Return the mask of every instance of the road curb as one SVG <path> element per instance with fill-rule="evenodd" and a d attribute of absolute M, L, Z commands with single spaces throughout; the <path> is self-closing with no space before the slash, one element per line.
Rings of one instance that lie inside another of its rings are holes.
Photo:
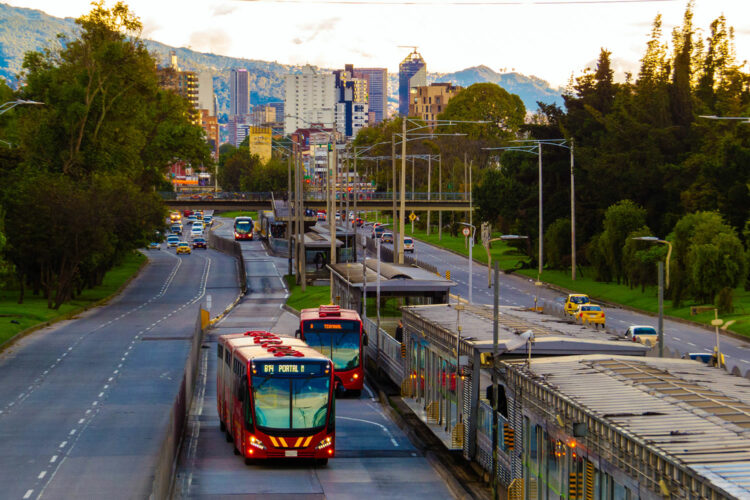
<path fill-rule="evenodd" d="M 632 312 L 644 314 L 654 318 L 658 317 L 658 313 L 655 313 L 622 304 L 615 303 L 600 299 L 595 296 L 590 295 L 591 298 L 608 307 L 614 308 L 618 308 Z M 709 333 L 715 333 L 713 327 L 705 324 L 665 314 L 664 318 L 676 322 L 690 326 L 699 327 Z M 436 245 L 417 238 L 415 238 L 424 244 L 439 250 L 443 250 L 458 256 L 468 259 L 468 256 L 454 250 Z M 542 281 L 544 287 L 567 294 L 583 292 L 568 289 L 554 284 Z M 750 343 L 750 338 L 730 330 L 721 330 L 721 334 Z M 510 274 L 523 279 L 533 279 L 514 271 L 508 272 L 502 271 L 506 274 Z M 474 262 L 482 266 L 486 266 L 486 263 L 479 262 L 476 258 L 472 258 Z"/>
<path fill-rule="evenodd" d="M 39 330 L 55 324 L 59 322 L 71 319 L 78 315 L 105 304 L 122 293 L 129 284 L 140 275 L 142 271 L 150 262 L 147 257 L 141 264 L 133 275 L 132 275 L 116 290 L 112 294 L 93 303 L 60 316 L 20 331 L 0 345 L 0 353 L 11 347 L 17 342 L 23 338 Z"/>

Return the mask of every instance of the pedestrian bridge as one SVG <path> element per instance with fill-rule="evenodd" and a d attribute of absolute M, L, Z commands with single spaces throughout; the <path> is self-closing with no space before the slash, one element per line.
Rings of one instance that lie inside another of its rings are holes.
<path fill-rule="evenodd" d="M 205 209 L 222 211 L 239 210 L 270 210 L 274 199 L 278 200 L 286 198 L 286 192 L 272 193 L 247 193 L 214 193 L 191 194 L 160 193 L 168 207 L 175 210 L 194 209 Z M 406 211 L 467 211 L 471 207 L 466 193 L 430 193 L 420 192 L 412 193 L 408 191 L 405 195 Z M 387 192 L 372 192 L 359 195 L 356 201 L 358 210 L 388 210 L 393 208 L 393 193 Z M 317 192 L 305 193 L 304 207 L 318 210 L 326 208 L 326 200 L 323 193 Z M 349 208 L 353 210 L 354 202 L 354 195 L 350 194 Z M 396 200 L 398 205 L 401 199 L 397 196 Z M 337 203 L 343 201 L 338 196 Z"/>

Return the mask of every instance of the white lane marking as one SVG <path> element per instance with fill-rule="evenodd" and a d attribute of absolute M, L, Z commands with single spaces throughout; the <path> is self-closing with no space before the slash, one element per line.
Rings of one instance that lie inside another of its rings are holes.
<path fill-rule="evenodd" d="M 38 475 L 38 479 L 42 479 L 46 476 L 47 472 L 48 471 L 43 471 Z"/>
<path fill-rule="evenodd" d="M 367 384 L 363 384 L 365 389 L 368 393 L 369 394 L 372 401 L 376 401 L 375 395 L 374 394 Z"/>
<path fill-rule="evenodd" d="M 58 457 L 58 455 L 55 455 L 51 457 L 50 462 L 51 463 L 55 463 L 57 461 Z"/>
<path fill-rule="evenodd" d="M 388 436 L 391 442 L 395 447 L 399 447 L 399 445 L 392 434 L 387 428 L 387 427 L 379 423 L 363 419 L 341 416 L 336 416 L 336 419 L 343 419 L 371 424 L 380 427 Z"/>
<path fill-rule="evenodd" d="M 90 414 L 91 413 L 91 409 L 87 409 L 85 413 L 88 414 Z"/>
<path fill-rule="evenodd" d="M 693 346 L 693 347 L 697 347 L 698 346 L 694 343 L 688 341 L 687 344 Z"/>
<path fill-rule="evenodd" d="M 108 383 L 107 385 L 106 383 L 103 387 L 104 390 L 108 389 L 109 387 Z"/>
<path fill-rule="evenodd" d="M 34 490 L 32 489 L 27 490 L 27 491 L 23 497 L 25 499 L 26 499 L 30 498 L 33 493 Z"/>
<path fill-rule="evenodd" d="M 98 398 L 102 398 L 104 394 L 104 392 L 100 392 L 98 396 Z"/>
<path fill-rule="evenodd" d="M 63 448 L 67 445 L 67 441 L 63 441 L 59 446 L 59 448 Z"/>
<path fill-rule="evenodd" d="M 81 418 L 78 422 L 78 424 L 81 424 L 85 422 L 85 418 Z"/>
<path fill-rule="evenodd" d="M 71 436 L 75 434 L 76 433 L 76 429 L 72 429 L 69 433 L 70 436 L 71 434 Z"/>

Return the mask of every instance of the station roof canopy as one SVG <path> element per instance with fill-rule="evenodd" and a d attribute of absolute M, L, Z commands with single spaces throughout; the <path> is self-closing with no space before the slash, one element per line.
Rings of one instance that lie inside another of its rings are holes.
<path fill-rule="evenodd" d="M 315 232 L 309 231 L 304 234 L 304 242 L 306 250 L 319 249 L 330 249 L 330 238 L 325 235 Z M 335 244 L 337 248 L 344 246 L 344 242 L 337 239 Z M 296 235 L 292 235 L 292 239 L 296 240 Z"/>
<path fill-rule="evenodd" d="M 526 354 L 527 343 L 519 334 L 531 330 L 534 335 L 534 339 L 531 349 L 533 355 L 560 355 L 605 353 L 643 356 L 650 349 L 639 343 L 625 340 L 614 334 L 592 329 L 552 315 L 544 315 L 515 306 L 509 307 L 500 307 L 498 337 L 498 348 L 500 353 L 519 354 Z M 418 322 L 427 336 L 434 336 L 443 340 L 450 338 L 454 339 L 458 336 L 456 303 L 444 304 L 405 306 L 401 308 L 407 324 Z M 462 344 L 469 344 L 471 348 L 484 352 L 493 350 L 493 311 L 491 306 L 466 304 L 462 303 L 460 318 Z"/>
<path fill-rule="evenodd" d="M 396 264 L 380 262 L 380 283 L 381 293 L 390 292 L 401 292 L 449 291 L 451 287 L 455 286 L 455 282 L 446 279 L 436 274 L 416 266 L 405 264 Z M 350 286 L 360 290 L 364 287 L 363 266 L 360 261 L 359 263 L 341 263 L 328 266 Z M 375 292 L 377 278 L 377 259 L 366 259 L 366 284 L 368 294 Z"/>
<path fill-rule="evenodd" d="M 598 433 L 601 425 L 609 428 L 608 446 L 627 446 L 629 454 L 645 456 L 639 449 L 654 455 L 654 460 L 666 462 L 670 466 L 724 491 L 722 496 L 734 498 L 750 498 L 750 385 L 747 380 L 697 361 L 656 357 L 638 358 L 622 356 L 589 355 L 533 359 L 528 364 L 519 360 L 504 363 L 508 370 L 508 380 L 514 384 L 531 384 L 542 389 L 544 399 L 555 398 L 571 408 L 557 409 L 567 415 L 569 411 L 581 412 L 586 423 L 597 421 L 603 424 L 588 424 L 589 434 Z M 676 472 L 668 475 L 677 480 L 684 477 Z M 678 492 L 674 498 L 683 496 Z"/>

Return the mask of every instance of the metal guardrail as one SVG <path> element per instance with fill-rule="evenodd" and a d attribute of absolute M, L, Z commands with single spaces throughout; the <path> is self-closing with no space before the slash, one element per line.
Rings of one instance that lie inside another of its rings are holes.
<path fill-rule="evenodd" d="M 163 191 L 158 193 L 162 199 L 172 201 L 209 201 L 213 200 L 228 201 L 261 201 L 282 200 L 286 198 L 286 191 L 277 193 L 269 192 L 222 192 L 214 193 L 209 191 L 201 193 L 179 193 Z M 458 192 L 430 192 L 405 192 L 405 201 L 428 201 L 432 202 L 447 201 L 469 201 L 468 193 Z M 364 192 L 359 194 L 350 193 L 349 198 L 353 201 L 356 195 L 357 201 L 393 201 L 393 192 Z M 305 201 L 318 201 L 325 200 L 327 196 L 325 191 L 309 190 L 305 192 Z M 341 200 L 343 194 L 338 192 L 336 199 Z M 397 195 L 397 201 L 401 198 Z M 343 199 L 347 199 L 344 194 Z"/>
<path fill-rule="evenodd" d="M 402 380 L 405 375 L 403 360 L 401 357 L 401 343 L 398 342 L 381 327 L 379 336 L 377 333 L 377 326 L 375 322 L 366 316 L 363 320 L 363 328 L 368 335 L 369 341 L 367 348 L 367 356 L 379 363 L 377 366 L 383 370 L 392 380 L 397 382 Z M 377 355 L 379 350 L 380 356 Z"/>
<path fill-rule="evenodd" d="M 222 252 L 233 256 L 238 259 L 238 270 L 240 282 L 240 286 L 244 295 L 247 290 L 247 279 L 244 259 L 240 245 L 237 241 L 217 236 L 212 230 L 208 237 L 208 245 Z"/>

